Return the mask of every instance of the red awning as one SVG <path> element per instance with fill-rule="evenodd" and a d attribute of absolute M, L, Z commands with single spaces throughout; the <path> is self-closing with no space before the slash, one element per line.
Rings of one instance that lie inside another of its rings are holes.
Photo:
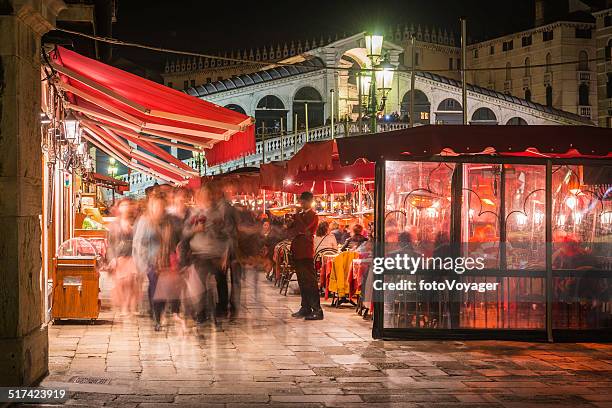
<path fill-rule="evenodd" d="M 89 173 L 87 180 L 91 183 L 96 184 L 104 188 L 112 189 L 121 194 L 129 190 L 129 184 L 121 180 L 97 173 Z"/>
<path fill-rule="evenodd" d="M 430 125 L 388 132 L 338 139 L 338 151 L 342 164 L 351 164 L 360 158 L 374 162 L 381 159 L 388 160 L 404 160 L 408 158 L 428 158 L 440 155 L 494 155 L 505 156 L 516 155 L 535 158 L 598 158 L 603 159 L 612 157 L 612 133 L 610 129 L 585 126 L 496 126 Z"/>
<path fill-rule="evenodd" d="M 280 161 L 278 162 L 273 162 L 269 163 L 261 164 L 260 169 L 260 184 L 262 189 L 276 191 L 281 191 L 284 186 L 284 181 L 286 177 L 287 173 L 287 161 Z"/>
<path fill-rule="evenodd" d="M 335 156 L 337 158 L 338 152 L 335 140 L 326 140 L 328 141 L 313 142 L 307 143 L 288 161 L 287 166 L 288 176 L 295 176 L 299 171 L 318 170 L 332 170 L 332 161 Z"/>
<path fill-rule="evenodd" d="M 169 145 L 188 150 L 205 149 L 207 162 L 210 166 L 241 157 L 255 152 L 254 126 L 250 117 L 205 101 L 88 58 L 59 46 L 51 54 L 51 66 L 61 75 L 55 85 L 65 91 L 68 97 L 67 107 L 77 113 L 84 131 L 84 137 L 99 148 L 114 156 L 128 166 L 171 182 L 180 183 L 196 174 L 191 168 L 167 153 L 156 145 Z M 137 145 L 140 149 L 131 148 L 128 141 Z"/>

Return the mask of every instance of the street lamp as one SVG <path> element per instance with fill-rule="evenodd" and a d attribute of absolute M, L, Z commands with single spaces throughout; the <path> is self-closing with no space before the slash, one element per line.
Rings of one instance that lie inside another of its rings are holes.
<path fill-rule="evenodd" d="M 382 49 L 384 37 L 380 35 L 370 34 L 365 35 L 365 42 L 367 55 L 371 62 L 370 76 L 366 75 L 361 76 L 361 91 L 364 95 L 367 91 L 369 105 L 365 111 L 370 115 L 370 132 L 375 133 L 377 129 L 377 115 L 379 110 L 383 110 L 386 102 L 386 94 L 390 91 L 394 73 L 394 68 L 389 61 L 382 59 Z M 378 105 L 377 94 L 380 89 L 382 98 L 380 108 Z"/>

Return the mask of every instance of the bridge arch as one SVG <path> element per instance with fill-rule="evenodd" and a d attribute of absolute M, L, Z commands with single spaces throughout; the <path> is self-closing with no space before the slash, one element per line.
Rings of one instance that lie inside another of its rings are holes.
<path fill-rule="evenodd" d="M 237 104 L 231 103 L 224 106 L 225 108 L 244 114 L 246 114 L 246 112 L 243 107 Z"/>
<path fill-rule="evenodd" d="M 430 124 L 431 107 L 431 103 L 426 93 L 419 89 L 415 89 L 414 99 L 415 103 L 414 111 L 415 117 L 414 124 Z M 410 114 L 411 90 L 409 90 L 403 96 L 400 107 L 400 116 L 402 119 L 409 118 Z"/>
<path fill-rule="evenodd" d="M 308 124 L 310 128 L 313 127 L 321 126 L 325 123 L 324 110 L 324 102 L 320 92 L 315 88 L 311 86 L 303 86 L 296 91 L 293 97 L 292 106 L 293 117 L 297 114 L 298 124 L 298 129 L 305 124 L 305 120 L 306 104 L 308 107 Z"/>
<path fill-rule="evenodd" d="M 470 124 L 477 125 L 498 125 L 498 119 L 493 110 L 487 107 L 478 107 L 473 113 L 470 120 Z"/>
<path fill-rule="evenodd" d="M 523 118 L 518 116 L 514 116 L 507 120 L 506 125 L 524 125 L 522 126 L 528 125 L 528 122 Z"/>
<path fill-rule="evenodd" d="M 463 120 L 463 111 L 461 103 L 457 100 L 453 98 L 449 97 L 449 98 L 444 99 L 439 103 L 435 112 L 435 124 L 462 124 Z"/>
<path fill-rule="evenodd" d="M 268 134 L 273 133 L 277 133 L 280 131 L 281 119 L 286 123 L 287 117 L 287 110 L 285 105 L 281 99 L 277 95 L 268 94 L 259 99 L 256 106 L 255 111 L 256 132 L 260 134 L 264 133 Z"/>

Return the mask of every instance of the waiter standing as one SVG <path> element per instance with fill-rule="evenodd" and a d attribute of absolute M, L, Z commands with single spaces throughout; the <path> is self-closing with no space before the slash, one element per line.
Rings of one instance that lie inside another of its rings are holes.
<path fill-rule="evenodd" d="M 314 246 L 313 241 L 315 232 L 318 225 L 318 217 L 312 207 L 313 201 L 313 194 L 309 192 L 303 192 L 300 196 L 301 211 L 295 215 L 294 223 L 291 229 L 291 236 L 294 237 L 291 243 L 291 252 L 292 254 L 301 295 L 301 307 L 299 311 L 291 315 L 298 318 L 302 317 L 306 320 L 323 320 L 323 312 L 321 307 L 316 272 L 314 266 Z"/>

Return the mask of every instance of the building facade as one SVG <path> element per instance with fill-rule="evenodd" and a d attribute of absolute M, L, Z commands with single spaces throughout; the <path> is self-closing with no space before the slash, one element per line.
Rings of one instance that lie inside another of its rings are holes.
<path fill-rule="evenodd" d="M 596 42 L 597 68 L 597 92 L 599 96 L 597 101 L 598 119 L 599 126 L 612 128 L 612 2 L 609 3 L 610 7 L 600 11 L 594 14 L 596 18 L 596 33 L 595 38 Z"/>

